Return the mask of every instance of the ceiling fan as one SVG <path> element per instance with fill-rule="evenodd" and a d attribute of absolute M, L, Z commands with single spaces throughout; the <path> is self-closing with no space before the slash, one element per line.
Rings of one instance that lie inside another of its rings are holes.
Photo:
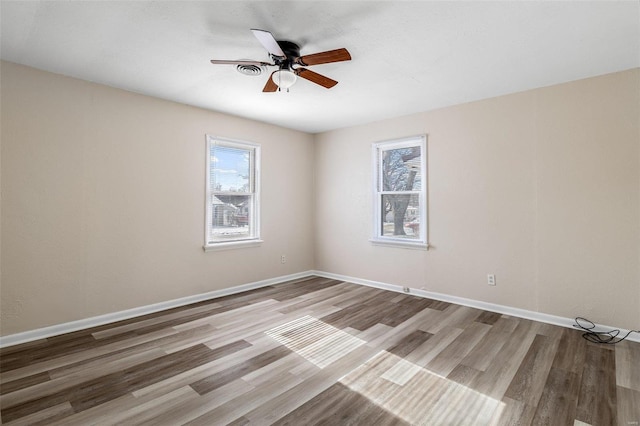
<path fill-rule="evenodd" d="M 274 92 L 284 89 L 288 91 L 298 77 L 303 78 L 326 88 L 334 87 L 338 82 L 304 67 L 315 65 L 352 60 L 349 52 L 344 48 L 300 56 L 300 45 L 289 41 L 278 41 L 269 31 L 258 29 L 250 29 L 268 53 L 274 63 L 260 61 L 246 60 L 211 60 L 211 64 L 226 64 L 235 65 L 240 73 L 251 75 L 259 75 L 266 66 L 278 66 L 277 70 L 273 72 L 263 88 L 263 92 Z"/>

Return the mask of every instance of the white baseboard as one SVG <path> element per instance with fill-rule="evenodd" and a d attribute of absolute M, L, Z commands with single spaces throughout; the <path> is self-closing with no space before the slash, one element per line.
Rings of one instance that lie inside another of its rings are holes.
<path fill-rule="evenodd" d="M 575 319 L 563 317 L 517 308 L 449 295 L 411 288 L 409 293 L 413 295 L 475 308 L 507 315 L 574 329 Z M 397 292 L 403 293 L 403 286 L 368 280 L 336 274 L 320 271 L 312 271 L 313 275 L 367 286 Z M 597 330 L 607 329 L 605 330 L 620 329 L 620 338 L 630 331 L 617 327 L 603 325 L 598 325 Z M 626 339 L 635 342 L 640 342 L 640 333 L 631 333 Z"/>
<path fill-rule="evenodd" d="M 93 317 L 55 325 L 20 333 L 0 337 L 0 348 L 33 341 L 49 337 L 85 329 L 144 315 L 216 298 L 272 285 L 280 284 L 285 282 L 309 277 L 314 275 L 311 270 L 299 273 L 277 277 L 233 287 L 181 298 L 140 307 Z"/>
<path fill-rule="evenodd" d="M 0 338 L 0 348 L 28 342 L 123 320 L 156 312 L 259 288 L 314 276 L 323 277 L 396 292 L 403 293 L 402 286 L 313 270 L 259 281 L 229 288 L 219 290 L 131 309 L 51 326 L 6 336 Z M 503 314 L 574 329 L 575 319 L 562 317 L 501 305 L 412 288 L 410 294 L 418 296 L 452 303 Z M 636 342 L 640 342 L 640 334 L 632 332 L 627 339 Z M 598 329 L 611 329 L 618 328 L 604 325 Z M 629 330 L 620 329 L 620 336 L 624 336 Z"/>

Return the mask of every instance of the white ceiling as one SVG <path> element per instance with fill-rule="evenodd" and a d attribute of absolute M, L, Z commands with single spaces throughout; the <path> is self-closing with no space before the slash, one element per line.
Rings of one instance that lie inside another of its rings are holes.
<path fill-rule="evenodd" d="M 639 1 L 555 2 L 297 1 L 9 1 L 1 0 L 1 56 L 4 60 L 169 100 L 241 116 L 313 133 L 369 122 L 632 68 L 640 66 L 640 5 Z M 249 30 L 258 27 L 272 32 L 276 38 L 300 43 L 302 55 L 344 47 L 350 51 L 353 61 L 309 67 L 340 82 L 332 90 L 300 79 L 288 93 L 261 93 L 268 75 L 243 76 L 230 65 L 211 65 L 209 59 L 244 59 L 269 60 L 266 52 Z"/>

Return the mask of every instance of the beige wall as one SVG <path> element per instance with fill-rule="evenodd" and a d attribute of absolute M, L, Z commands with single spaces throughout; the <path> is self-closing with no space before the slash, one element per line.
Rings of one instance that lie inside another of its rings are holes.
<path fill-rule="evenodd" d="M 316 139 L 316 266 L 317 270 L 410 287 L 567 317 L 584 316 L 599 323 L 637 329 L 640 323 L 640 70 L 628 71 L 419 114 L 321 134 Z M 428 133 L 429 251 L 374 246 L 368 241 L 371 231 L 371 142 Z M 496 273 L 497 287 L 486 285 L 487 273 Z"/>
<path fill-rule="evenodd" d="M 315 136 L 156 99 L 2 62 L 0 71 L 1 95 L 1 335 L 6 335 L 313 269 L 569 317 L 581 315 L 604 324 L 636 329 L 640 321 L 640 75 L 639 69 L 321 134 Z M 262 143 L 262 229 L 265 243 L 259 248 L 203 253 L 205 133 Z M 371 246 L 371 142 L 428 133 L 430 251 Z M 496 273 L 497 287 L 486 286 L 486 273 Z M 287 264 L 280 264 L 280 254 L 287 254 Z M 296 158 L 284 167 L 282 158 Z"/>
<path fill-rule="evenodd" d="M 2 232 L 1 333 L 6 335 L 313 269 L 312 220 L 313 136 L 286 129 L 177 104 L 3 62 L 1 66 Z M 205 133 L 262 144 L 262 235 L 265 241 L 262 247 L 203 253 L 204 224 Z M 280 264 L 280 254 L 287 254 L 287 264 Z M 295 158 L 284 166 L 282 158 Z"/>

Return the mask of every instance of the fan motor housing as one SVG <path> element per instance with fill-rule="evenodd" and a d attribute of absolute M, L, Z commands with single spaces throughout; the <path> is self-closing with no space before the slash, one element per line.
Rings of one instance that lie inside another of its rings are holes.
<path fill-rule="evenodd" d="M 286 56 L 285 58 L 280 57 L 272 55 L 271 56 L 275 63 L 281 68 L 289 68 L 293 65 L 293 61 L 300 56 L 300 46 L 293 42 L 281 40 L 276 41 Z"/>
<path fill-rule="evenodd" d="M 300 56 L 300 46 L 297 44 L 293 42 L 287 41 L 277 41 L 279 45 L 287 57 L 295 58 Z"/>

